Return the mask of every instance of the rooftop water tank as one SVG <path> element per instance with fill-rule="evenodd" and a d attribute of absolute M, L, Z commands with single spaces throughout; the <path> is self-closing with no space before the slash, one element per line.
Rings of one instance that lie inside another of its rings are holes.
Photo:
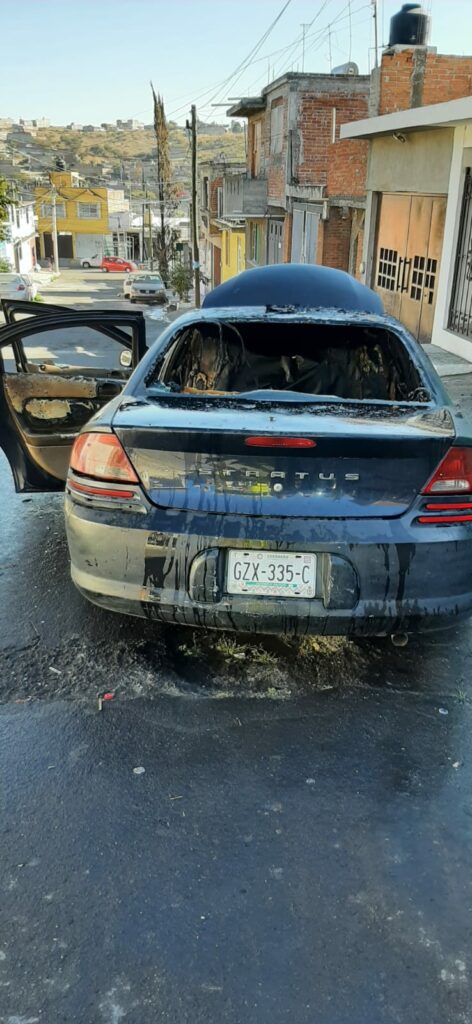
<path fill-rule="evenodd" d="M 359 68 L 357 64 L 351 61 L 338 66 L 332 69 L 331 74 L 337 76 L 343 75 L 354 76 L 359 74 Z"/>
<path fill-rule="evenodd" d="M 405 3 L 397 14 L 392 17 L 390 25 L 389 48 L 396 45 L 413 46 L 424 46 L 427 44 L 429 32 L 429 17 L 419 4 L 411 3 Z"/>

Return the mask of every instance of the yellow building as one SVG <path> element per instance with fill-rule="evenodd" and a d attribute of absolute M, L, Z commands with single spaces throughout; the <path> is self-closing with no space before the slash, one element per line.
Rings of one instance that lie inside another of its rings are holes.
<path fill-rule="evenodd" d="M 245 269 L 245 230 L 243 226 L 230 226 L 229 223 L 220 222 L 222 227 L 221 264 L 221 281 L 223 282 L 236 275 Z"/>
<path fill-rule="evenodd" d="M 129 201 L 125 199 L 123 191 L 104 187 L 90 187 L 81 185 L 79 175 L 74 172 L 58 172 L 50 172 L 50 186 L 43 186 L 35 188 L 35 203 L 40 243 L 40 258 L 53 257 L 52 235 L 53 197 L 55 192 L 59 259 L 63 261 L 105 255 L 114 253 L 114 235 L 109 216 L 122 212 L 129 215 Z"/>

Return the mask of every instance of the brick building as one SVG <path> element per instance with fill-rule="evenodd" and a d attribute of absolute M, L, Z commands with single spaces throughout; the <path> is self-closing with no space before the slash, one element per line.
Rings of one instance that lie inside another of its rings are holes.
<path fill-rule="evenodd" d="M 472 248 L 472 57 L 439 54 L 425 46 L 394 46 L 383 53 L 380 67 L 373 72 L 369 118 L 343 126 L 341 133 L 343 140 L 370 145 L 366 185 L 366 214 L 364 247 L 360 269 L 362 279 L 379 292 L 387 310 L 402 320 L 420 341 L 433 341 L 472 360 L 472 285 L 469 281 L 470 253 Z"/>
<path fill-rule="evenodd" d="M 229 109 L 228 116 L 248 118 L 248 149 L 247 168 L 241 175 L 241 196 L 240 213 L 246 223 L 246 267 L 283 262 L 316 262 L 356 272 L 362 249 L 367 149 L 365 142 L 357 140 L 340 141 L 340 128 L 343 123 L 368 116 L 370 77 L 348 74 L 343 75 L 291 74 L 281 77 L 265 88 L 260 96 L 242 99 Z"/>

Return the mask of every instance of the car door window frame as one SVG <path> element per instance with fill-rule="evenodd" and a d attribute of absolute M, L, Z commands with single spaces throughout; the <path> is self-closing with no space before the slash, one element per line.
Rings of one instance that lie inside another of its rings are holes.
<path fill-rule="evenodd" d="M 129 313 L 110 310 L 88 311 L 64 311 L 64 307 L 46 306 L 47 311 L 43 310 L 34 313 L 24 306 L 34 304 L 13 300 L 4 300 L 9 306 L 14 301 L 17 312 L 31 312 L 31 317 L 29 321 L 11 319 L 4 327 L 0 328 L 0 372 L 4 372 L 4 367 L 1 349 L 10 345 L 13 350 L 18 372 L 30 372 L 22 343 L 23 337 L 62 327 L 87 326 L 109 337 L 131 351 L 132 355 L 132 370 L 136 367 L 147 350 L 145 334 L 145 321 L 142 313 L 135 312 Z M 132 332 L 131 337 L 116 324 L 131 327 Z M 2 301 L 2 308 L 6 317 L 5 307 Z M 16 311 L 11 308 L 10 315 Z M 54 312 L 49 314 L 50 308 Z"/>

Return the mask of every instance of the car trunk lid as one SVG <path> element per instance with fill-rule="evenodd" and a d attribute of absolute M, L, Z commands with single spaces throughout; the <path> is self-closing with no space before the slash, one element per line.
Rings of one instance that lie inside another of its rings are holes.
<path fill-rule="evenodd" d="M 150 501 L 161 507 L 210 513 L 327 518 L 390 518 L 403 514 L 423 487 L 454 439 L 454 426 L 448 410 L 423 410 L 362 404 L 281 408 L 257 408 L 236 402 L 226 408 L 214 400 L 204 402 L 161 401 L 124 404 L 115 415 L 113 426 L 140 478 Z M 303 439 L 313 443 L 308 447 L 272 446 L 277 439 Z M 257 445 L 247 442 L 257 437 Z"/>

